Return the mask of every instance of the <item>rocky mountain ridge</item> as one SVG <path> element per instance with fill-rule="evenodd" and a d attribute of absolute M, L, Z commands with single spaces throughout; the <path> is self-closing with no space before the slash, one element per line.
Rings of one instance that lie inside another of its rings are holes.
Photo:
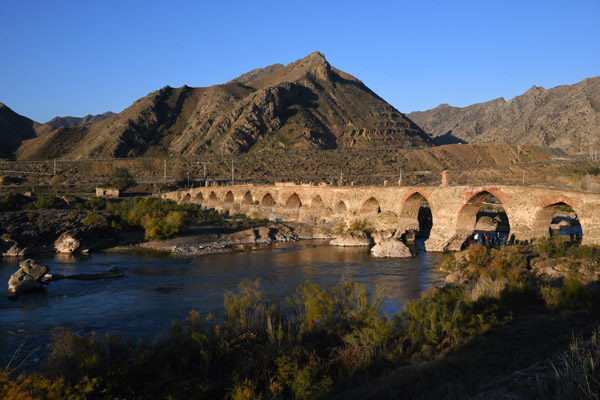
<path fill-rule="evenodd" d="M 14 152 L 21 144 L 23 140 L 33 138 L 37 136 L 36 130 L 40 124 L 18 114 L 2 103 L 0 103 L 0 158 L 4 158 L 11 157 Z"/>
<path fill-rule="evenodd" d="M 77 127 L 98 122 L 116 115 L 115 113 L 108 111 L 101 114 L 94 115 L 88 114 L 83 117 L 71 117 L 73 116 L 60 117 L 58 116 L 47 122 L 46 124 L 56 128 L 65 127 Z"/>
<path fill-rule="evenodd" d="M 184 156 L 203 154 L 207 152 L 226 154 L 278 149 L 327 149 L 349 147 L 403 146 L 412 147 L 429 146 L 433 142 L 419 127 L 375 94 L 356 78 L 332 67 L 321 53 L 316 52 L 286 66 L 276 65 L 251 71 L 225 84 L 201 88 L 184 87 L 174 88 L 167 86 L 138 100 L 121 113 L 99 122 L 83 126 L 55 128 L 24 141 L 16 152 L 16 158 L 23 160 L 58 158 L 97 158 L 151 156 L 155 155 Z"/>
<path fill-rule="evenodd" d="M 546 147 L 552 147 L 571 152 L 585 151 L 590 146 L 596 147 L 600 145 L 600 77 L 586 79 L 573 85 L 563 85 L 547 90 L 541 87 L 534 86 L 523 94 L 508 101 L 502 98 L 461 108 L 443 104 L 434 109 L 421 112 L 411 112 L 408 117 L 433 136 L 438 144 L 451 143 L 456 140 L 472 143 L 484 143 L 499 142 L 515 144 L 531 144 Z"/>

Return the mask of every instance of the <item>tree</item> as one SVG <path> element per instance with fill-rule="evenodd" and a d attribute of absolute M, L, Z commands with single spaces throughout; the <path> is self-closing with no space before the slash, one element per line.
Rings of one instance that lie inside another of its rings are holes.
<path fill-rule="evenodd" d="M 114 169 L 112 174 L 111 181 L 111 186 L 117 189 L 122 192 L 126 190 L 135 185 L 135 180 L 131 173 L 125 168 L 119 167 Z"/>

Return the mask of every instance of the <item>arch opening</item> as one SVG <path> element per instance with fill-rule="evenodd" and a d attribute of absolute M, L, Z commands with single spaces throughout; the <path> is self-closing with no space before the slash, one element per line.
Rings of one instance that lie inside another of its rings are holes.
<path fill-rule="evenodd" d="M 241 204 L 244 205 L 251 205 L 253 202 L 253 198 L 250 192 L 248 190 L 244 195 L 241 201 Z"/>
<path fill-rule="evenodd" d="M 191 198 L 192 198 L 190 193 L 188 193 L 184 196 L 183 201 L 183 203 L 187 204 L 191 203 Z"/>
<path fill-rule="evenodd" d="M 580 242 L 583 235 L 581 224 L 576 213 L 570 205 L 564 202 L 558 202 L 547 206 L 537 212 L 535 218 L 533 228 L 533 232 L 534 237 L 563 236 L 569 237 L 571 241 Z"/>
<path fill-rule="evenodd" d="M 264 207 L 270 207 L 275 205 L 276 204 L 275 200 L 271 194 L 269 193 L 268 193 L 264 195 L 261 200 L 260 205 Z"/>
<path fill-rule="evenodd" d="M 405 241 L 413 241 L 417 239 L 428 239 L 433 225 L 433 219 L 430 205 L 425 196 L 418 192 L 415 192 L 405 200 L 400 217 L 404 224 L 409 227 L 405 235 Z"/>
<path fill-rule="evenodd" d="M 378 201 L 373 197 L 370 197 L 365 201 L 361 207 L 360 212 L 360 214 L 377 214 L 381 212 L 380 206 Z"/>
<path fill-rule="evenodd" d="M 218 198 L 215 192 L 214 191 L 210 191 L 212 192 L 209 195 L 209 201 L 211 202 L 215 202 L 219 199 Z"/>
<path fill-rule="evenodd" d="M 199 203 L 202 203 L 204 199 L 203 194 L 200 192 L 198 192 L 195 196 L 195 201 Z"/>
<path fill-rule="evenodd" d="M 234 196 L 232 192 L 233 191 L 229 191 L 225 194 L 224 199 L 224 203 L 233 203 L 234 201 Z"/>
<path fill-rule="evenodd" d="M 345 202 L 342 200 L 341 200 L 337 202 L 334 208 L 334 213 L 338 214 L 342 214 L 346 212 L 347 211 L 347 207 Z"/>
<path fill-rule="evenodd" d="M 462 208 L 459 213 L 456 232 L 465 240 L 464 244 L 474 241 L 490 246 L 495 246 L 507 243 L 509 239 L 510 229 L 510 223 L 506 212 L 500 200 L 490 192 L 483 191 L 472 196 L 469 200 Z"/>
<path fill-rule="evenodd" d="M 320 195 L 316 195 L 312 198 L 311 203 L 311 208 L 321 208 L 325 206 L 324 202 Z"/>
<path fill-rule="evenodd" d="M 293 193 L 293 194 L 289 196 L 285 202 L 285 206 L 291 208 L 297 208 L 301 207 L 302 204 L 300 198 L 297 193 Z"/>

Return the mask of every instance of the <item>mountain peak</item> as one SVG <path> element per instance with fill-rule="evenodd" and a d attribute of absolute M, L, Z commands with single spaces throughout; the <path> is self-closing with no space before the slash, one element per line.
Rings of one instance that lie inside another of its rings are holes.
<path fill-rule="evenodd" d="M 323 54 L 317 51 L 315 51 L 307 56 L 290 64 L 286 67 L 293 71 L 295 71 L 306 74 L 312 74 L 317 78 L 323 80 L 329 80 L 330 78 L 331 67 Z"/>
<path fill-rule="evenodd" d="M 285 82 L 297 82 L 312 77 L 321 80 L 330 81 L 333 75 L 332 68 L 322 53 L 316 51 L 303 58 L 288 64 L 285 67 L 279 68 L 270 73 L 263 74 L 259 74 L 257 78 L 247 81 L 247 85 L 256 88 L 263 88 L 276 85 Z"/>

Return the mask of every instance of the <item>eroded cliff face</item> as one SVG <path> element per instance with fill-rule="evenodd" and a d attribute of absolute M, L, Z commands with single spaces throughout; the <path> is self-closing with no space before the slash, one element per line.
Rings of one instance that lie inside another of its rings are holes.
<path fill-rule="evenodd" d="M 288 148 L 313 149 L 328 149 L 342 147 L 368 147 L 385 145 L 426 146 L 431 144 L 431 139 L 415 124 L 375 94 L 357 79 L 332 67 L 321 53 L 314 53 L 286 66 L 276 65 L 253 71 L 228 83 L 205 88 L 182 87 L 178 88 L 165 87 L 137 101 L 121 113 L 100 122 L 76 128 L 62 128 L 23 143 L 18 154 L 21 159 L 41 158 L 50 154 L 56 157 L 81 158 L 108 157 L 129 157 L 145 155 L 194 155 L 209 151 L 224 154 Z"/>
<path fill-rule="evenodd" d="M 445 135 L 454 137 L 470 143 L 497 142 L 517 144 L 530 144 L 547 147 L 554 147 L 569 151 L 579 151 L 588 147 L 600 145 L 600 77 L 587 79 L 572 86 L 560 86 L 547 90 L 541 87 L 534 86 L 524 94 L 507 101 L 501 98 L 484 103 L 476 104 L 463 108 L 458 108 L 443 104 L 432 110 L 411 113 L 407 115 L 427 132 L 436 138 L 440 138 Z"/>

